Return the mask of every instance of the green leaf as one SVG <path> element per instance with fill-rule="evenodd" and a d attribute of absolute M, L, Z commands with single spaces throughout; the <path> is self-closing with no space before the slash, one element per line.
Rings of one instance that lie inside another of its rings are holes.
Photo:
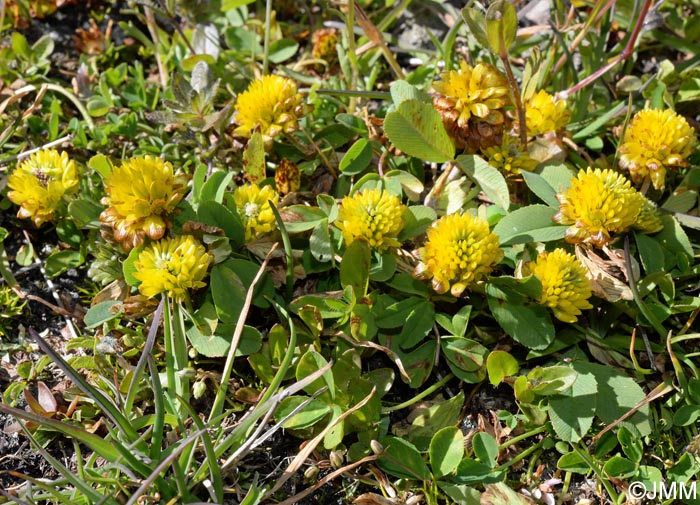
<path fill-rule="evenodd" d="M 120 301 L 112 300 L 97 303 L 88 310 L 84 317 L 84 322 L 87 329 L 95 328 L 119 316 L 123 310 L 123 306 Z"/>
<path fill-rule="evenodd" d="M 399 241 L 403 241 L 417 236 L 423 234 L 426 230 L 437 218 L 435 210 L 429 207 L 421 205 L 415 205 L 413 206 L 409 206 L 403 216 L 404 220 L 404 227 L 398 237 Z"/>
<path fill-rule="evenodd" d="M 676 411 L 673 417 L 673 424 L 676 426 L 687 426 L 695 423 L 700 415 L 700 406 L 696 405 L 683 405 Z"/>
<path fill-rule="evenodd" d="M 456 162 L 466 175 L 475 181 L 490 200 L 495 204 L 505 210 L 508 210 L 510 203 L 510 197 L 508 187 L 504 176 L 494 167 L 477 155 L 461 155 L 457 157 Z"/>
<path fill-rule="evenodd" d="M 404 170 L 391 170 L 385 173 L 384 178 L 385 183 L 398 182 L 401 186 L 401 187 L 410 199 L 414 201 L 418 200 L 424 189 L 423 183 L 416 177 L 410 173 Z"/>
<path fill-rule="evenodd" d="M 369 245 L 364 240 L 355 240 L 347 248 L 343 256 L 340 268 L 340 280 L 342 287 L 352 286 L 355 291 L 357 297 L 361 297 L 366 295 L 368 287 L 370 266 L 371 262 Z"/>
<path fill-rule="evenodd" d="M 498 222 L 492 231 L 498 235 L 502 245 L 507 245 L 558 240 L 563 239 L 567 227 L 555 225 L 552 220 L 557 210 L 544 205 L 534 204 L 516 210 L 507 215 Z"/>
<path fill-rule="evenodd" d="M 427 103 L 431 103 L 431 97 L 406 81 L 404 80 L 397 80 L 392 83 L 390 87 L 390 91 L 393 103 L 397 107 L 406 101 L 412 100 L 416 100 Z"/>
<path fill-rule="evenodd" d="M 100 95 L 94 95 L 89 98 L 87 102 L 86 107 L 90 116 L 95 117 L 101 117 L 107 114 L 110 110 L 113 105 L 111 101 Z"/>
<path fill-rule="evenodd" d="M 549 206 L 558 210 L 559 208 L 559 202 L 556 198 L 556 190 L 540 175 L 534 172 L 521 171 L 521 174 L 526 184 L 531 191 Z"/>
<path fill-rule="evenodd" d="M 222 229 L 228 238 L 232 240 L 236 246 L 242 246 L 245 242 L 245 229 L 239 216 L 234 213 L 222 204 L 212 200 L 206 200 L 201 202 L 197 210 L 197 217 L 202 223 Z"/>
<path fill-rule="evenodd" d="M 213 266 L 211 274 L 210 283 L 213 300 L 218 314 L 221 321 L 225 323 L 236 323 L 243 307 L 246 294 L 246 290 L 240 278 L 232 268 L 228 261 Z"/>
<path fill-rule="evenodd" d="M 553 188 L 556 193 L 560 193 L 566 191 L 571 185 L 572 178 L 575 177 L 576 173 L 564 164 L 559 165 L 544 165 L 539 171 L 539 175 Z M 554 206 L 555 208 L 559 207 L 558 201 Z"/>
<path fill-rule="evenodd" d="M 291 234 L 298 233 L 310 230 L 318 226 L 322 221 L 327 219 L 326 215 L 320 208 L 303 205 L 294 205 L 280 209 L 280 213 L 284 222 L 286 231 Z"/>
<path fill-rule="evenodd" d="M 476 8 L 472 7 L 473 8 L 463 8 L 461 11 L 462 16 L 469 29 L 469 33 L 474 36 L 481 47 L 486 48 L 490 46 L 486 31 L 486 22 L 484 13 Z"/>
<path fill-rule="evenodd" d="M 516 36 L 518 22 L 515 8 L 508 0 L 497 0 L 489 6 L 485 17 L 486 25 L 486 34 L 492 51 L 504 58 L 505 57 L 514 41 Z"/>
<path fill-rule="evenodd" d="M 210 334 L 202 333 L 201 328 L 193 326 L 187 330 L 186 335 L 195 350 L 202 356 L 213 358 L 226 356 L 230 347 L 235 328 L 233 323 L 227 324 L 219 324 L 216 329 L 216 333 Z M 262 335 L 256 328 L 245 325 L 235 352 L 236 357 L 249 355 L 259 351 L 262 344 Z"/>
<path fill-rule="evenodd" d="M 677 253 L 685 254 L 689 259 L 693 258 L 693 249 L 689 239 L 685 232 L 678 222 L 673 216 L 667 215 L 662 215 L 661 218 L 664 228 L 654 236 L 654 239 L 660 243 L 664 249 Z"/>
<path fill-rule="evenodd" d="M 583 438 L 591 427 L 595 413 L 596 407 L 597 384 L 594 375 L 579 373 L 570 390 L 562 394 L 549 397 L 549 412 L 553 427 L 559 438 L 567 442 L 576 443 Z"/>
<path fill-rule="evenodd" d="M 498 482 L 496 483 L 487 485 L 481 497 L 481 505 L 530 505 L 534 502 L 531 499 L 516 492 L 503 482 Z"/>
<path fill-rule="evenodd" d="M 319 370 L 328 364 L 327 360 L 319 353 L 310 349 L 301 356 L 297 365 L 296 372 L 296 376 L 297 380 L 301 380 Z M 319 378 L 304 388 L 304 391 L 309 394 L 313 394 L 325 385 L 328 386 L 328 393 L 332 399 L 335 398 L 335 388 L 332 370 L 330 369 Z"/>
<path fill-rule="evenodd" d="M 286 429 L 299 430 L 308 428 L 320 421 L 330 413 L 331 409 L 329 405 L 317 399 L 311 399 L 309 403 L 300 411 L 289 418 L 282 426 Z M 275 412 L 275 419 L 278 421 L 284 418 L 310 398 L 302 396 L 291 396 L 283 400 Z"/>
<path fill-rule="evenodd" d="M 428 450 L 432 438 L 437 431 L 449 426 L 453 426 L 457 423 L 461 411 L 464 405 L 464 394 L 461 390 L 455 397 L 432 406 L 418 415 L 412 423 L 409 433 L 409 440 L 414 443 L 420 450 Z"/>
<path fill-rule="evenodd" d="M 56 231 L 59 239 L 66 243 L 75 249 L 79 249 L 83 238 L 82 234 L 76 225 L 72 220 L 64 219 L 56 223 Z"/>
<path fill-rule="evenodd" d="M 523 295 L 505 287 L 498 287 L 491 281 L 486 287 L 487 298 L 489 307 L 493 316 L 506 333 L 525 346 L 532 349 L 544 349 L 555 340 L 555 328 L 545 307 L 531 302 Z"/>
<path fill-rule="evenodd" d="M 355 175 L 360 173 L 368 167 L 372 160 L 373 154 L 373 150 L 369 141 L 364 138 L 360 138 L 350 147 L 341 160 L 339 164 L 339 168 L 342 173 L 348 175 Z"/>
<path fill-rule="evenodd" d="M 269 61 L 276 64 L 282 63 L 295 55 L 300 45 L 295 41 L 291 39 L 278 39 L 271 43 L 269 48 L 268 57 Z"/>
<path fill-rule="evenodd" d="M 430 464 L 434 477 L 439 478 L 454 472 L 464 456 L 464 436 L 460 430 L 453 426 L 448 426 L 438 431 L 431 440 L 429 450 Z"/>
<path fill-rule="evenodd" d="M 586 461 L 576 451 L 571 451 L 561 456 L 557 463 L 557 468 L 565 471 L 582 474 L 586 474 L 590 471 L 590 467 Z"/>
<path fill-rule="evenodd" d="M 457 503 L 461 505 L 480 505 L 481 493 L 475 489 L 474 489 L 463 484 L 451 484 L 441 480 L 437 482 L 438 487 L 452 500 L 452 503 Z"/>
<path fill-rule="evenodd" d="M 48 256 L 46 260 L 45 267 L 46 275 L 50 278 L 55 277 L 69 269 L 79 267 L 84 261 L 84 255 L 79 251 L 70 249 L 68 250 L 56 251 Z"/>
<path fill-rule="evenodd" d="M 571 388 L 577 379 L 579 374 L 571 368 L 567 366 L 551 366 L 547 367 L 535 367 L 527 376 L 531 391 L 538 395 L 546 396 L 563 393 Z"/>
<path fill-rule="evenodd" d="M 260 131 L 255 131 L 248 142 L 243 154 L 243 161 L 245 176 L 248 181 L 255 184 L 259 184 L 266 177 L 265 154 L 264 142 Z"/>
<path fill-rule="evenodd" d="M 311 253 L 316 260 L 320 262 L 327 262 L 332 260 L 334 253 L 327 219 L 323 219 L 314 229 L 309 239 L 309 248 Z"/>
<path fill-rule="evenodd" d="M 18 56 L 28 61 L 31 57 L 31 50 L 29 45 L 25 37 L 20 33 L 16 31 L 12 33 L 11 39 L 11 43 L 12 51 Z"/>
<path fill-rule="evenodd" d="M 596 414 L 604 424 L 609 424 L 616 421 L 644 400 L 646 396 L 643 390 L 632 378 L 613 368 L 599 364 L 580 361 L 572 363 L 572 368 L 580 374 L 591 374 L 595 377 L 597 384 L 596 407 Z M 652 432 L 649 417 L 649 403 L 643 405 L 631 417 L 621 423 L 621 425 L 632 426 L 644 437 Z"/>
<path fill-rule="evenodd" d="M 232 181 L 234 174 L 233 172 L 218 171 L 211 174 L 204 184 L 201 191 L 199 202 L 203 202 L 211 200 L 221 204 L 228 185 Z"/>
<path fill-rule="evenodd" d="M 455 476 L 451 478 L 454 481 L 463 484 L 478 484 L 482 485 L 502 479 L 501 472 L 494 472 L 492 468 L 488 465 L 470 458 L 465 458 L 459 463 Z"/>
<path fill-rule="evenodd" d="M 637 465 L 631 461 L 619 455 L 614 455 L 603 465 L 603 472 L 609 477 L 619 479 L 625 479 L 633 476 L 637 470 Z"/>
<path fill-rule="evenodd" d="M 433 326 L 435 313 L 433 304 L 426 300 L 421 300 L 409 313 L 404 322 L 403 328 L 397 339 L 401 348 L 406 350 L 411 348 L 418 344 L 423 338 L 427 336 Z"/>
<path fill-rule="evenodd" d="M 394 146 L 408 155 L 416 157 L 424 161 L 442 163 L 454 159 L 455 148 L 443 125 L 441 116 L 431 104 L 412 99 L 404 101 L 398 106 L 396 111 L 388 112 L 384 124 L 384 130 L 387 136 Z"/>
<path fill-rule="evenodd" d="M 113 168 L 111 161 L 103 154 L 98 154 L 92 157 L 91 157 L 87 164 L 89 168 L 93 169 L 98 173 L 104 178 L 108 177 L 111 175 Z"/>
<path fill-rule="evenodd" d="M 479 432 L 472 438 L 472 448 L 477 459 L 493 468 L 496 466 L 499 449 L 498 443 L 496 441 L 492 436 L 485 432 Z"/>
<path fill-rule="evenodd" d="M 430 480 L 430 472 L 420 453 L 413 444 L 401 438 L 393 437 L 387 437 L 384 441 L 384 454 L 377 462 L 378 466 L 384 471 L 396 477 L 425 481 Z"/>
<path fill-rule="evenodd" d="M 467 338 L 455 336 L 449 336 L 441 338 L 441 349 L 450 364 L 466 372 L 475 372 L 479 370 L 483 367 L 488 351 L 483 345 L 473 340 Z"/>
<path fill-rule="evenodd" d="M 503 380 L 506 377 L 514 375 L 519 371 L 519 366 L 517 361 L 512 355 L 505 351 L 499 350 L 494 350 L 489 355 L 487 359 L 487 369 L 489 380 L 493 386 L 499 385 Z"/>

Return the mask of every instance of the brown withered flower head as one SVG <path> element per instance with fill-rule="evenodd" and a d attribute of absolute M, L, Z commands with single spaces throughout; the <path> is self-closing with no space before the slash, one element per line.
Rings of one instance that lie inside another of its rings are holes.
<path fill-rule="evenodd" d="M 433 105 L 440 113 L 447 131 L 454 141 L 457 149 L 466 149 L 474 154 L 481 149 L 502 145 L 504 131 L 508 125 L 508 119 L 503 110 L 511 104 L 510 90 L 506 77 L 492 65 L 485 63 L 480 63 L 472 67 L 462 60 L 459 69 L 440 73 L 441 80 L 433 83 L 433 89 L 437 92 L 433 100 Z"/>

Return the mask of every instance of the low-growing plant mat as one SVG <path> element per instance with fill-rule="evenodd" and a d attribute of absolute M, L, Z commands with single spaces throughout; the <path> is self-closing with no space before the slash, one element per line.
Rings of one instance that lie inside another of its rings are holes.
<path fill-rule="evenodd" d="M 695 2 L 498 0 L 492 2 L 171 0 L 8 0 L 0 3 L 0 428 L 0 503 L 113 504 L 177 503 L 286 504 L 575 504 L 698 503 L 700 380 L 697 366 L 700 295 L 698 104 L 699 5 Z"/>

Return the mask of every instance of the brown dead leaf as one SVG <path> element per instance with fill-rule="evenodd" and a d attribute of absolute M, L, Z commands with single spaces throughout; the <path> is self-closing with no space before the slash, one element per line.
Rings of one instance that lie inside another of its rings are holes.
<path fill-rule="evenodd" d="M 626 280 L 624 261 L 617 257 L 613 260 L 604 258 L 595 253 L 593 250 L 576 247 L 576 255 L 587 270 L 587 276 L 590 280 L 593 293 L 597 296 L 611 302 L 615 302 L 621 300 L 633 300 L 632 292 Z M 631 268 L 634 272 L 635 267 Z"/>

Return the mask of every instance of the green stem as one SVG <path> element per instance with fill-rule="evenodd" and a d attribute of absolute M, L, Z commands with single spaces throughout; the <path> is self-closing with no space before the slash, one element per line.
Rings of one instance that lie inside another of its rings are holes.
<path fill-rule="evenodd" d="M 75 95 L 66 89 L 60 86 L 50 83 L 46 83 L 41 86 L 45 86 L 48 89 L 56 92 L 63 95 L 73 103 L 73 104 L 78 110 L 87 124 L 89 129 L 92 131 L 95 129 L 95 124 L 91 117 L 86 108 Z"/>
<path fill-rule="evenodd" d="M 165 299 L 164 333 L 166 350 L 166 369 L 167 385 L 169 394 L 173 400 L 172 405 L 178 405 L 174 401 L 175 395 L 178 395 L 187 401 L 189 397 L 188 379 L 182 376 L 182 372 L 187 366 L 188 359 L 186 339 L 184 329 L 184 323 L 179 305 L 171 299 Z M 175 407 L 177 411 L 180 411 L 180 408 Z M 172 412 L 174 415 L 180 412 Z"/>
<path fill-rule="evenodd" d="M 350 90 L 357 90 L 359 69 L 356 51 L 356 44 L 354 31 L 355 19 L 355 0 L 348 0 L 348 11 L 346 19 L 346 29 L 348 41 L 348 50 L 347 54 L 350 65 L 351 72 L 350 79 Z M 357 104 L 357 99 L 355 96 L 351 96 L 347 108 L 347 112 L 353 115 Z"/>
<path fill-rule="evenodd" d="M 403 409 L 412 405 L 424 398 L 428 396 L 438 390 L 450 380 L 455 377 L 451 372 L 442 379 L 436 383 L 407 401 L 397 405 L 390 407 L 386 407 L 382 409 L 381 413 L 386 414 Z"/>
<path fill-rule="evenodd" d="M 265 11 L 265 27 L 264 31 L 263 64 L 263 75 L 267 75 L 269 70 L 269 48 L 270 42 L 271 20 L 272 4 L 272 0 L 266 0 Z"/>
<path fill-rule="evenodd" d="M 504 65 L 513 95 L 517 111 L 519 123 L 519 129 L 520 139 L 523 149 L 527 149 L 527 129 L 525 109 L 524 109 L 518 84 L 513 73 L 508 56 L 506 53 L 499 55 Z"/>
<path fill-rule="evenodd" d="M 543 425 L 520 435 L 512 438 L 503 443 L 500 447 L 501 450 L 506 448 L 528 438 L 543 432 L 547 430 L 547 426 Z"/>
<path fill-rule="evenodd" d="M 605 477 L 602 473 L 600 468 L 594 462 L 586 450 L 579 448 L 578 446 L 572 445 L 572 447 L 577 454 L 585 461 L 587 465 L 591 468 L 603 485 L 608 493 L 610 498 L 614 503 L 618 503 L 618 495 L 612 487 L 610 483 Z"/>
<path fill-rule="evenodd" d="M 506 469 L 510 467 L 516 463 L 524 459 L 528 456 L 542 447 L 544 443 L 544 440 L 541 441 L 518 454 L 516 457 L 501 465 L 494 468 L 494 471 L 501 471 Z"/>

